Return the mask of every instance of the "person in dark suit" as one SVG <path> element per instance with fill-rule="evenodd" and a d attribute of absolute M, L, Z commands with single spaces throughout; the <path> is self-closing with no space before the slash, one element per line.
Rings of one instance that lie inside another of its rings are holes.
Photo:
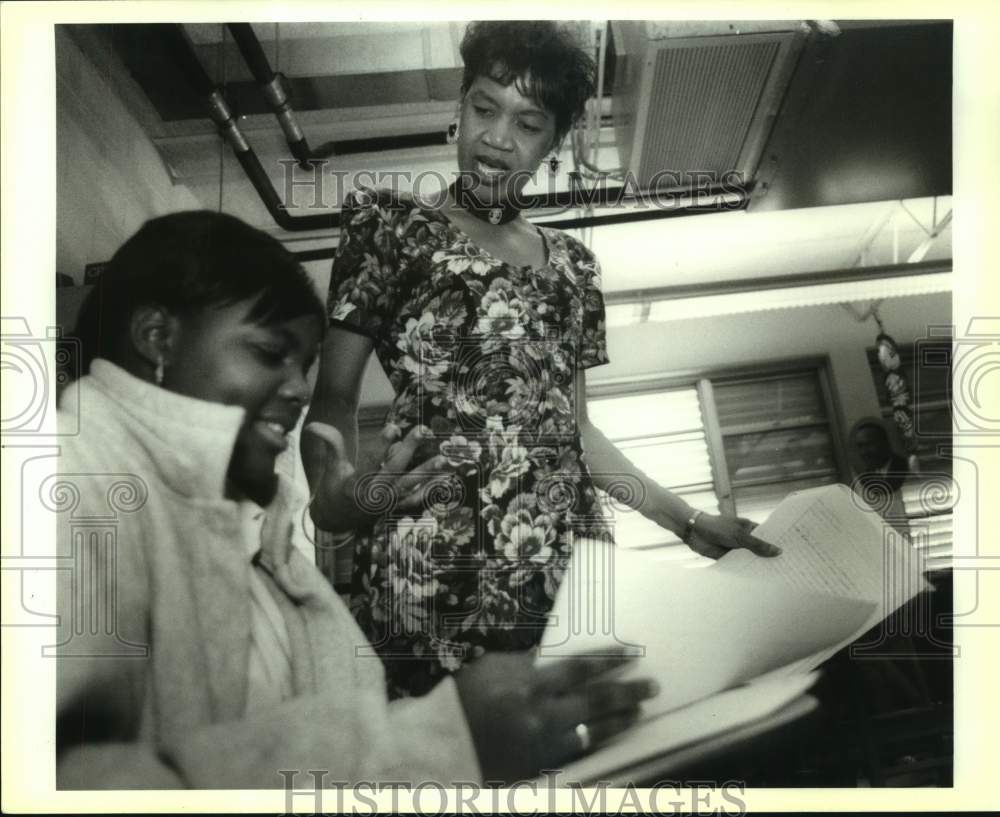
<path fill-rule="evenodd" d="M 849 436 L 850 449 L 853 455 L 855 476 L 854 490 L 890 524 L 905 534 L 907 528 L 906 515 L 902 495 L 903 486 L 911 471 L 906 458 L 893 450 L 887 428 L 881 420 L 873 417 L 866 417 L 854 424 Z"/>
<path fill-rule="evenodd" d="M 855 492 L 892 527 L 904 536 L 909 536 L 909 526 L 903 499 L 903 487 L 912 473 L 907 458 L 894 451 L 887 426 L 879 418 L 867 417 L 855 423 L 849 435 L 855 478 L 852 486 Z M 890 712 L 927 703 L 929 695 L 922 668 L 909 657 L 915 650 L 911 637 L 896 635 L 882 642 L 883 660 L 861 662 L 859 667 L 865 690 L 866 705 L 874 712 Z M 869 642 L 874 635 L 870 634 L 859 640 Z"/>

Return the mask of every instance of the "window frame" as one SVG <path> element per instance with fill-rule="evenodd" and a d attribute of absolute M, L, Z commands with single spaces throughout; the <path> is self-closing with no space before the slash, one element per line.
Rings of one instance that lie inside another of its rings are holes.
<path fill-rule="evenodd" d="M 800 372 L 816 373 L 827 418 L 837 477 L 844 484 L 850 484 L 850 469 L 847 453 L 844 418 L 833 380 L 832 368 L 829 354 L 780 358 L 726 366 L 704 367 L 665 374 L 623 377 L 588 383 L 586 399 L 620 397 L 675 388 L 697 388 L 714 487 L 723 514 L 736 515 L 735 497 L 724 447 L 724 437 L 719 420 L 714 394 L 715 385 L 734 381 L 776 378 Z M 796 426 L 774 425 L 774 429 Z"/>

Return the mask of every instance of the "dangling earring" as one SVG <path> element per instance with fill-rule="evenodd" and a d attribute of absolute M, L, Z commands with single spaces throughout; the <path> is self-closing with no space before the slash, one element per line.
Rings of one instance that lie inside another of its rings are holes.
<path fill-rule="evenodd" d="M 458 142 L 459 128 L 459 124 L 457 119 L 449 124 L 446 133 L 446 142 L 449 144 L 454 144 Z"/>
<path fill-rule="evenodd" d="M 555 175 L 558 171 L 561 164 L 561 160 L 560 160 L 555 153 L 546 160 L 546 163 L 550 174 Z"/>
<path fill-rule="evenodd" d="M 164 378 L 164 363 L 162 355 L 158 355 L 157 359 L 157 363 L 154 374 L 155 385 L 162 386 Z"/>

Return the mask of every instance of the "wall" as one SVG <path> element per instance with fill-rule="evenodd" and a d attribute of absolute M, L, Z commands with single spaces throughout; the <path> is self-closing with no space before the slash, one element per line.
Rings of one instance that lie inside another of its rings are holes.
<path fill-rule="evenodd" d="M 57 190 L 57 270 L 82 283 L 85 264 L 108 260 L 117 248 L 149 218 L 178 210 L 200 207 L 198 200 L 183 186 L 174 184 L 161 158 L 135 117 L 128 111 L 99 68 L 87 59 L 63 28 L 56 26 Z"/>

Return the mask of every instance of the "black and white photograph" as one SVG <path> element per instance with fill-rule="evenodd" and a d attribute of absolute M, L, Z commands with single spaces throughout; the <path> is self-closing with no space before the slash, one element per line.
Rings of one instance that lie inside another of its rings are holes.
<path fill-rule="evenodd" d="M 996 485 L 1000 311 L 987 300 L 1000 93 L 984 73 L 993 23 L 961 6 L 911 14 L 846 3 L 740 15 L 734 7 L 651 6 L 451 7 L 234 4 L 176 5 L 155 3 L 4 4 L 3 287 L 4 811 L 219 811 L 748 813 L 756 809 L 997 807 L 983 774 L 994 743 L 988 686 L 1000 617 L 989 485 Z"/>

